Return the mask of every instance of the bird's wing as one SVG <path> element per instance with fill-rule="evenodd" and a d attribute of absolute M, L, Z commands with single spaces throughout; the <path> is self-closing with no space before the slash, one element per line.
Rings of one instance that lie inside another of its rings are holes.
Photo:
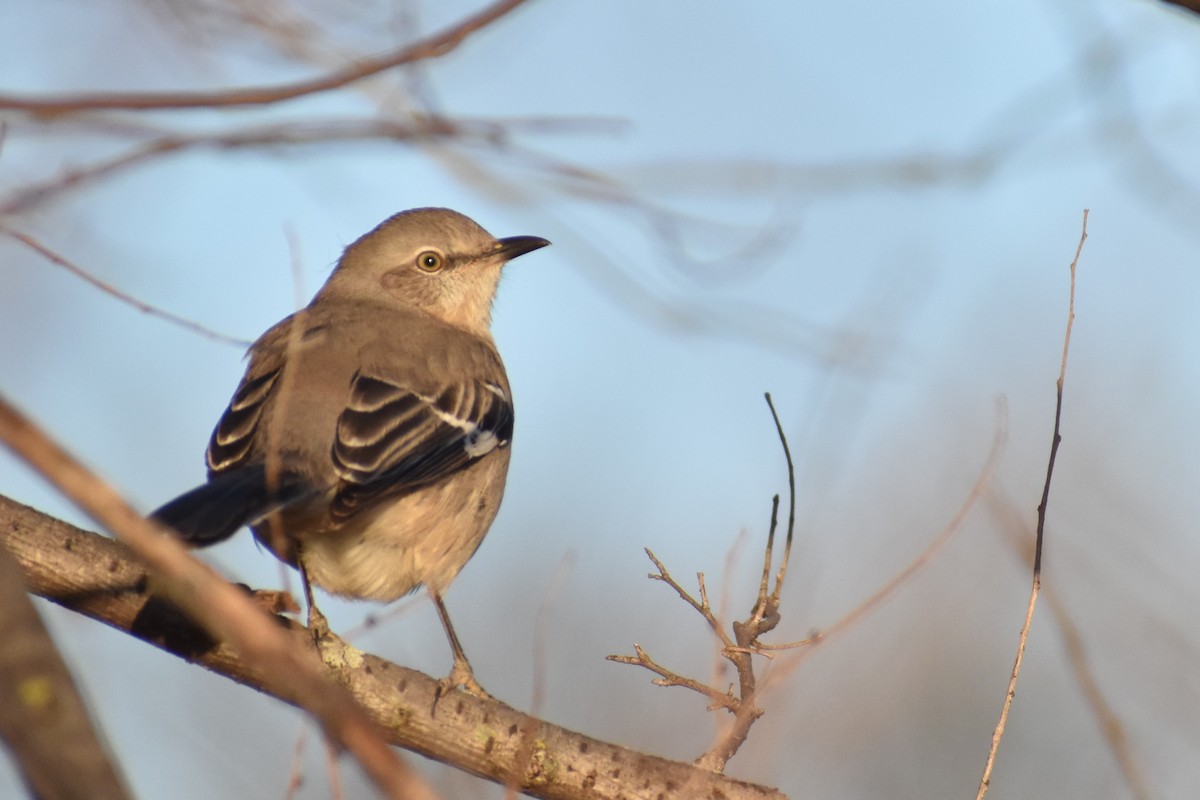
<path fill-rule="evenodd" d="M 502 384 L 477 378 L 444 386 L 435 392 L 423 392 L 360 369 L 353 379 L 349 400 L 338 420 L 332 455 L 340 480 L 331 507 L 331 516 L 342 520 L 378 500 L 425 486 L 466 467 L 496 449 L 506 447 L 511 439 L 514 418 L 512 404 Z"/>
<path fill-rule="evenodd" d="M 207 452 L 208 467 L 211 473 L 221 473 L 244 464 L 252 450 L 256 433 L 266 402 L 279 378 L 282 364 L 255 374 L 248 370 L 213 432 Z"/>

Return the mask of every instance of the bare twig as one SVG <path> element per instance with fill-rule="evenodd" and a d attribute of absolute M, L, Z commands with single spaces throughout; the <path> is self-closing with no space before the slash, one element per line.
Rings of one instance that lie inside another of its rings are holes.
<path fill-rule="evenodd" d="M 196 322 L 169 312 L 138 299 L 110 284 L 96 277 L 27 234 L 0 225 L 0 233 L 15 239 L 57 265 L 89 284 L 142 312 L 152 315 L 216 341 L 247 347 L 250 342 L 215 331 Z"/>
<path fill-rule="evenodd" d="M 794 533 L 795 509 L 794 470 L 786 436 L 768 392 L 766 398 L 786 457 L 791 491 L 788 529 L 785 550 L 774 588 L 769 587 L 774 542 L 778 524 L 779 495 L 774 496 L 759 588 L 750 616 L 746 620 L 732 622 L 733 637 L 729 635 L 711 607 L 703 573 L 698 573 L 699 600 L 693 596 L 674 579 L 661 561 L 646 547 L 646 553 L 659 571 L 647 577 L 667 584 L 702 617 L 721 644 L 721 655 L 733 665 L 738 677 L 737 693 L 730 687 L 724 691 L 697 680 L 683 676 L 655 662 L 640 645 L 635 645 L 635 655 L 609 655 L 607 660 L 642 667 L 658 675 L 652 682 L 660 686 L 682 686 L 705 696 L 710 700 L 709 710 L 723 709 L 734 715 L 712 746 L 694 762 L 703 769 L 719 773 L 747 739 L 751 726 L 766 712 L 756 704 L 757 680 L 752 659 L 754 655 L 771 656 L 760 642 L 760 637 L 774 629 L 780 621 L 778 609 L 781 590 Z"/>
<path fill-rule="evenodd" d="M 635 656 L 611 655 L 605 659 L 613 662 L 642 667 L 659 675 L 652 683 L 658 686 L 676 686 L 689 689 L 707 697 L 711 701 L 710 709 L 721 708 L 734 712 L 741 701 L 729 691 L 722 692 L 702 682 L 682 676 L 655 662 L 644 650 L 641 646 L 635 643 Z"/>
<path fill-rule="evenodd" d="M 785 458 L 788 471 L 789 499 L 789 512 L 786 543 L 784 553 L 776 579 L 775 587 L 772 592 L 772 602 L 777 608 L 785 578 L 794 536 L 796 512 L 796 498 L 795 469 L 789 445 L 771 396 L 769 392 L 764 395 L 770 409 Z"/>
<path fill-rule="evenodd" d="M 930 562 L 961 528 L 966 517 L 989 483 L 1007 435 L 1006 412 L 1002 401 L 998 401 L 997 422 L 991 450 L 971 491 L 958 511 L 934 539 L 906 568 L 859 606 L 826 630 L 804 640 L 781 644 L 769 644 L 761 641 L 761 636 L 775 628 L 779 622 L 778 599 L 786 573 L 786 564 L 794 534 L 795 496 L 792 462 L 786 439 L 772 402 L 767 397 L 788 462 L 791 496 L 787 545 L 774 588 L 768 591 L 772 549 L 778 524 L 779 496 L 773 498 L 770 524 L 763 569 L 754 608 L 749 619 L 732 623 L 733 637 L 728 634 L 712 611 L 702 573 L 698 573 L 699 599 L 687 592 L 670 574 L 660 559 L 647 549 L 647 554 L 659 571 L 647 577 L 667 584 L 704 619 L 722 645 L 721 653 L 735 668 L 739 679 L 736 692 L 731 688 L 722 691 L 714 686 L 681 675 L 655 662 L 642 647 L 635 645 L 635 655 L 609 655 L 608 660 L 642 667 L 658 675 L 653 684 L 665 686 L 680 686 L 704 695 L 710 702 L 710 709 L 725 709 L 733 716 L 711 748 L 696 761 L 697 766 L 719 773 L 745 741 L 752 725 L 765 711 L 754 702 L 762 689 L 755 674 L 752 657 L 756 655 L 771 657 L 775 651 L 805 648 L 768 676 L 774 683 L 791 672 L 816 645 L 849 628 L 875 609 Z"/>
<path fill-rule="evenodd" d="M 1051 445 L 1042 495 L 1037 511 L 1037 522 L 1031 591 L 1025 618 L 1019 636 L 1017 652 L 999 720 L 995 728 L 977 795 L 977 800 L 983 800 L 988 791 L 998 749 L 1012 704 L 1040 588 L 1042 557 L 1046 514 L 1055 461 L 1061 440 L 1060 432 L 1065 376 L 1074 317 L 1076 276 L 1078 264 L 1087 235 L 1088 209 L 1083 212 L 1082 230 L 1075 254 L 1070 266 L 1070 281 L 1068 311 L 1059 376 L 1056 383 L 1056 404 Z"/>
<path fill-rule="evenodd" d="M 1069 665 L 1084 698 L 1096 718 L 1098 732 L 1106 742 L 1134 800 L 1151 800 L 1158 795 L 1153 789 L 1143 761 L 1139 756 L 1130 737 L 1127 725 L 1104 690 L 1088 655 L 1083 634 L 1074 619 L 1060 591 L 1055 592 L 1053 586 L 1046 586 L 1041 593 L 1061 634 Z M 1007 540 L 1019 557 L 1032 568 L 1033 550 L 1025 544 L 1031 537 L 1022 513 L 1007 495 L 994 488 L 988 498 L 994 512 L 1001 522 L 1001 527 L 1009 533 Z"/>
<path fill-rule="evenodd" d="M 720 639 L 724 646 L 729 646 L 733 644 L 732 639 L 726 634 L 711 608 L 703 573 L 697 573 L 698 588 L 700 596 L 699 601 L 683 588 L 670 574 L 660 559 L 648 548 L 643 548 L 647 555 L 658 569 L 658 573 L 652 573 L 646 576 L 652 580 L 663 582 L 674 589 L 680 598 L 686 602 L 703 617 L 715 635 Z"/>
<path fill-rule="evenodd" d="M 468 37 L 523 4 L 526 0 L 500 0 L 439 33 L 381 56 L 363 59 L 322 76 L 293 83 L 219 91 L 78 94 L 51 98 L 38 98 L 0 93 L 0 109 L 18 110 L 44 117 L 100 110 L 201 109 L 267 105 L 339 88 L 396 67 L 440 56 L 453 50 Z"/>

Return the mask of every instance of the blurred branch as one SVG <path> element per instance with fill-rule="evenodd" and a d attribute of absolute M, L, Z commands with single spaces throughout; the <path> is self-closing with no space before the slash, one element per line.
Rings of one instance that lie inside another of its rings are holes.
<path fill-rule="evenodd" d="M 194 109 L 267 105 L 336 89 L 399 66 L 444 55 L 457 47 L 468 37 L 523 4 L 526 0 L 501 0 L 439 33 L 381 56 L 363 59 L 322 76 L 292 83 L 218 91 L 186 92 L 105 93 L 68 95 L 55 98 L 29 97 L 0 93 L 0 109 L 22 111 L 38 116 L 47 117 L 99 110 Z"/>
<path fill-rule="evenodd" d="M 45 800 L 71 800 L 86 797 L 96 800 L 124 800 L 131 797 L 94 728 L 85 704 L 27 593 L 21 570 L 6 547 L 0 543 L 0 662 L 0 735 L 8 745 L 32 795 Z"/>
<path fill-rule="evenodd" d="M 801 649 L 811 652 L 811 647 L 826 643 L 834 637 L 845 632 L 879 608 L 930 563 L 961 529 L 969 513 L 984 494 L 991 480 L 1007 437 L 1007 407 L 1002 397 L 996 402 L 996 425 L 990 450 L 971 489 L 955 514 L 921 552 L 890 580 L 859 605 L 830 625 L 801 640 L 779 644 L 762 644 L 759 649 L 766 651 Z M 792 669 L 799 665 L 800 659 L 794 659 L 786 663 L 786 669 Z"/>
<path fill-rule="evenodd" d="M 496 701 L 484 701 L 459 691 L 443 698 L 432 716 L 437 680 L 360 651 L 332 635 L 322 645 L 322 658 L 330 671 L 384 731 L 391 742 L 498 783 L 514 785 L 534 797 L 571 800 L 629 797 L 634 786 L 638 796 L 678 796 L 677 787 L 689 786 L 687 797 L 736 800 L 783 799 L 777 791 L 715 775 L 686 764 L 666 760 L 593 739 L 530 717 Z M 278 683 L 227 644 L 214 645 L 147 592 L 145 570 L 125 545 L 77 528 L 0 496 L 0 543 L 10 548 L 25 572 L 31 590 L 63 606 L 125 631 L 212 671 L 299 706 L 301 698 L 279 690 Z M 276 617 L 274 628 L 298 645 L 312 642 L 307 630 L 290 620 Z M 532 757 L 521 749 L 528 735 L 534 743 Z"/>
<path fill-rule="evenodd" d="M 1181 8 L 1194 14 L 1200 14 L 1200 0 L 1162 0 L 1165 4 L 1175 6 Z"/>
<path fill-rule="evenodd" d="M 153 137 L 115 156 L 64 170 L 57 176 L 18 188 L 0 203 L 0 217 L 26 212 L 53 199 L 64 192 L 74 190 L 122 171 L 169 155 L 197 149 L 229 150 L 258 149 L 366 141 L 413 142 L 443 138 L 501 144 L 514 132 L 560 132 L 573 129 L 592 130 L 611 130 L 621 123 L 617 120 L 602 118 L 570 118 L 536 117 L 484 120 L 470 119 L 456 120 L 434 117 L 417 117 L 407 122 L 379 118 L 298 120 L 205 133 L 162 133 L 152 130 L 122 130 L 124 136 L 140 135 Z"/>
<path fill-rule="evenodd" d="M 1017 653 L 999 720 L 995 728 L 977 795 L 977 800 L 983 800 L 988 791 L 998 749 L 1012 704 L 1040 588 L 1045 522 L 1050 491 L 1056 458 L 1061 439 L 1060 432 L 1065 376 L 1075 312 L 1075 295 L 1077 267 L 1087 235 L 1087 224 L 1089 211 L 1085 209 L 1083 214 L 1081 235 L 1072 261 L 1069 266 L 1070 276 L 1068 310 L 1059 375 L 1056 384 L 1056 404 L 1049 457 L 1041 499 L 1037 511 L 1037 525 L 1032 570 L 1032 585 L 1025 618 L 1019 635 Z"/>
<path fill-rule="evenodd" d="M 115 533 L 147 567 L 147 573 L 130 585 L 145 588 L 148 580 L 184 613 L 174 613 L 181 625 L 196 630 L 196 637 L 212 636 L 216 641 L 227 643 L 270 691 L 308 710 L 321 723 L 326 735 L 350 751 L 381 791 L 391 798 L 432 798 L 421 782 L 385 743 L 380 732 L 347 693 L 330 682 L 314 653 L 285 632 L 241 592 L 187 553 L 183 546 L 132 509 L 113 489 L 92 474 L 0 397 L 0 440 L 93 518 Z M 49 548 L 63 547 L 61 541 L 47 540 Z M 21 553 L 9 545 L 27 570 Z M 188 623 L 189 619 L 198 621 L 203 628 Z"/>
<path fill-rule="evenodd" d="M 91 285 L 144 313 L 153 315 L 214 340 L 249 348 L 250 342 L 215 331 L 196 322 L 179 316 L 142 301 L 103 281 L 47 247 L 29 235 L 0 225 L 0 233 L 16 240 L 38 253 L 51 262 L 61 267 Z"/>

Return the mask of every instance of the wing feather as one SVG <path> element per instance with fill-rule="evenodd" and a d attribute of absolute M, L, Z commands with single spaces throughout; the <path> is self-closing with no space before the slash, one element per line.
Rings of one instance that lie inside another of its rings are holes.
<path fill-rule="evenodd" d="M 241 465 L 245 462 L 253 447 L 256 431 L 267 400 L 280 374 L 281 369 L 277 368 L 252 377 L 246 374 L 213 432 L 207 452 L 207 462 L 210 473 L 220 473 Z"/>
<path fill-rule="evenodd" d="M 359 373 L 355 375 L 347 405 L 338 421 L 332 455 L 340 480 L 331 508 L 332 517 L 340 520 L 379 500 L 429 485 L 508 445 L 513 431 L 513 407 L 501 385 L 476 379 L 445 387 L 437 394 L 421 393 L 380 377 Z"/>

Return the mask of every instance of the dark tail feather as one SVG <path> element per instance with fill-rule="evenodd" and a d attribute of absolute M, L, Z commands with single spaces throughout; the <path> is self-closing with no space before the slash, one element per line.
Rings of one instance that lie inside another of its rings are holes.
<path fill-rule="evenodd" d="M 254 465 L 233 470 L 213 477 L 209 482 L 179 496 L 152 513 L 151 518 L 173 529 L 179 538 L 194 546 L 205 547 L 227 539 L 244 526 L 251 524 L 272 512 L 296 502 L 311 493 L 312 488 L 293 474 L 284 473 L 276 476 L 269 488 L 265 465 Z"/>

